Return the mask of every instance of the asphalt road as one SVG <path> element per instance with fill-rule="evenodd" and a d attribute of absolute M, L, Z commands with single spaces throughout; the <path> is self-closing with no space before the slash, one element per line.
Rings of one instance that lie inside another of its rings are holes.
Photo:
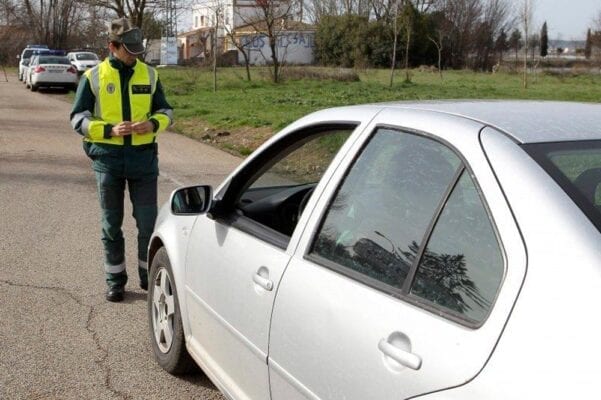
<path fill-rule="evenodd" d="M 224 399 L 203 374 L 180 378 L 170 376 L 157 366 L 151 353 L 146 314 L 146 293 L 137 287 L 135 228 L 130 205 L 126 206 L 124 229 L 130 279 L 124 303 L 106 302 L 100 236 L 99 209 L 93 173 L 81 147 L 81 137 L 71 130 L 68 118 L 70 107 L 63 94 L 55 92 L 31 92 L 11 74 L 7 83 L 0 73 L 0 399 Z M 168 132 L 159 136 L 159 152 L 161 175 L 159 179 L 159 202 L 164 203 L 173 189 L 184 184 L 205 183 L 216 185 L 239 163 L 239 159 L 187 138 Z"/>

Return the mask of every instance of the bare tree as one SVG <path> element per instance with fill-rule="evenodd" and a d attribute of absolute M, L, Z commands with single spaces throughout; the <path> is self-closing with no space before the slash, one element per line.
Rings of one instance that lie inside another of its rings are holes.
<path fill-rule="evenodd" d="M 220 21 L 222 17 L 224 12 L 223 7 L 223 3 L 217 2 L 213 10 L 215 19 L 215 24 L 213 32 L 212 56 L 213 60 L 213 91 L 217 93 L 217 63 L 220 52 L 218 48 L 218 36 L 220 25 Z"/>
<path fill-rule="evenodd" d="M 256 35 L 264 36 L 267 40 L 270 51 L 269 60 L 271 75 L 274 83 L 278 83 L 280 79 L 281 60 L 278 53 L 278 40 L 282 32 L 286 30 L 288 21 L 293 16 L 294 4 L 294 0 L 256 0 L 255 6 L 246 8 L 244 13 L 237 11 L 238 16 L 247 26 L 251 27 Z M 261 53 L 263 57 L 267 57 L 265 54 Z"/>
<path fill-rule="evenodd" d="M 394 9 L 394 13 L 392 17 L 393 27 L 392 25 L 393 31 L 393 45 L 390 77 L 389 86 L 392 87 L 393 83 L 395 67 L 396 67 L 396 61 L 397 45 L 399 33 L 399 28 L 400 24 L 399 23 L 401 4 L 401 0 L 396 0 L 393 9 Z"/>
<path fill-rule="evenodd" d="M 155 10 L 161 9 L 165 2 L 160 0 L 78 0 L 81 2 L 93 6 L 105 8 L 114 12 L 117 17 L 126 17 L 130 19 L 134 25 L 142 28 L 146 13 Z"/>
<path fill-rule="evenodd" d="M 529 32 L 531 31 L 531 27 L 533 18 L 533 14 L 534 4 L 535 0 L 521 0 L 519 15 L 521 24 L 524 32 L 524 56 L 523 87 L 527 89 L 528 87 L 528 67 L 529 39 Z"/>
<path fill-rule="evenodd" d="M 74 28 L 78 28 L 74 22 L 79 12 L 76 2 L 73 0 L 40 0 L 38 1 L 24 0 L 21 4 L 19 8 L 16 9 L 23 25 L 29 27 L 33 32 L 34 39 L 39 42 L 58 48 L 65 48 L 68 44 L 68 39 Z"/>

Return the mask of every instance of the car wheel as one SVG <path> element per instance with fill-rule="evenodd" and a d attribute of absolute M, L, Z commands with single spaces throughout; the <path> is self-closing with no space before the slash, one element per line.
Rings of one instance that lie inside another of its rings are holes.
<path fill-rule="evenodd" d="M 31 91 L 34 92 L 38 90 L 39 86 L 37 85 L 32 83 L 30 86 Z"/>
<path fill-rule="evenodd" d="M 196 367 L 186 348 L 180 310 L 172 270 L 166 250 L 163 246 L 157 252 L 152 263 L 149 279 L 149 289 L 147 301 L 150 333 L 153 351 L 158 364 L 169 373 L 176 375 L 185 374 L 194 371 Z"/>

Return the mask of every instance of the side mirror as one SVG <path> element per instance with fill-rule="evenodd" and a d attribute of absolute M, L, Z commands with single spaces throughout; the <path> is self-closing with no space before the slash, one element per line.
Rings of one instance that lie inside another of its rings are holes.
<path fill-rule="evenodd" d="M 171 199 L 171 210 L 173 214 L 180 215 L 192 215 L 205 213 L 210 209 L 212 201 L 212 187 L 209 185 L 198 185 L 178 189 L 173 192 Z"/>

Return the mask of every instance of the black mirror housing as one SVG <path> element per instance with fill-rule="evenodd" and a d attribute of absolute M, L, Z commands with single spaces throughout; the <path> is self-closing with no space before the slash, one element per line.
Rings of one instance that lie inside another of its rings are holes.
<path fill-rule="evenodd" d="M 197 186 L 184 187 L 174 191 L 171 197 L 171 210 L 173 214 L 180 215 L 197 215 L 206 213 L 210 209 L 212 202 L 212 187 L 209 185 L 195 185 Z"/>

